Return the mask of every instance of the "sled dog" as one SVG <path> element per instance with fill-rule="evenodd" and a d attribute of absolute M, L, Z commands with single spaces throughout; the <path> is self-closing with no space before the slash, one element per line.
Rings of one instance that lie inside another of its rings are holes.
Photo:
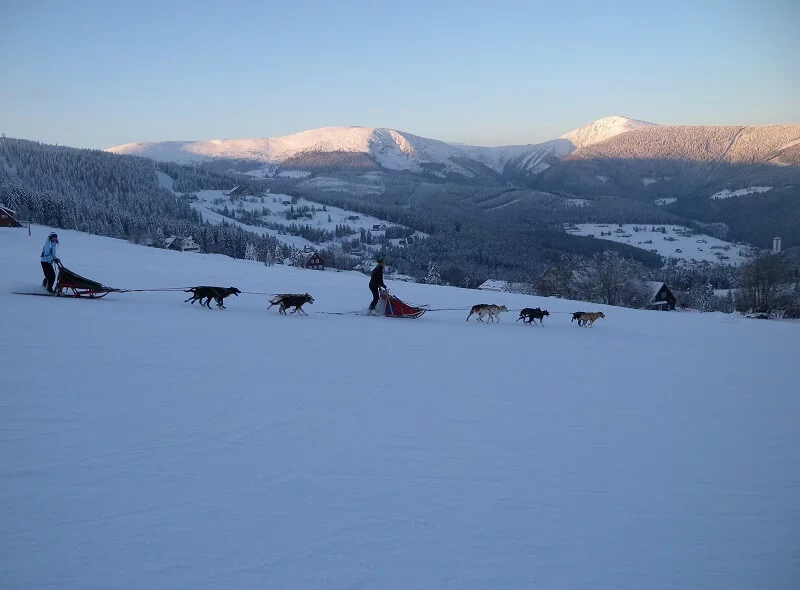
<path fill-rule="evenodd" d="M 505 305 L 483 304 L 477 304 L 472 307 L 466 319 L 468 321 L 473 314 L 477 314 L 477 320 L 483 322 L 483 318 L 488 315 L 490 322 L 497 321 L 499 322 L 499 313 L 509 311 Z"/>
<path fill-rule="evenodd" d="M 197 286 L 184 291 L 194 293 L 191 297 L 184 301 L 193 303 L 199 300 L 202 306 L 204 305 L 210 309 L 210 302 L 213 298 L 220 309 L 225 309 L 223 299 L 231 295 L 237 295 L 242 292 L 234 287 L 223 287 Z M 206 298 L 205 302 L 201 301 Z"/>
<path fill-rule="evenodd" d="M 577 312 L 572 312 L 572 317 L 571 322 L 577 319 L 578 321 L 578 325 L 581 325 L 580 316 L 587 312 L 579 311 Z"/>
<path fill-rule="evenodd" d="M 579 325 L 587 326 L 586 325 L 591 327 L 596 320 L 600 318 L 605 318 L 604 312 L 593 312 L 591 313 L 583 313 L 579 316 L 578 321 Z"/>
<path fill-rule="evenodd" d="M 538 307 L 536 308 L 525 308 L 520 311 L 518 319 L 515 321 L 523 320 L 523 323 L 536 323 L 536 318 L 543 326 L 543 318 L 550 315 L 547 310 L 542 310 Z"/>
<path fill-rule="evenodd" d="M 302 294 L 279 294 L 270 299 L 268 309 L 275 305 L 279 305 L 279 313 L 287 316 L 286 309 L 290 307 L 294 307 L 294 310 L 289 313 L 301 312 L 303 315 L 307 315 L 302 308 L 305 303 L 313 304 L 314 298 L 307 293 Z"/>

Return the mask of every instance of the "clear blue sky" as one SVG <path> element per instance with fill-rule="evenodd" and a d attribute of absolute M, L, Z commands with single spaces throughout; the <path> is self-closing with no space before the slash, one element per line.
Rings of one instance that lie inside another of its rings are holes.
<path fill-rule="evenodd" d="M 617 114 L 664 124 L 759 124 L 800 122 L 800 3 L 796 0 L 546 1 L 288 0 L 284 1 L 2 0 L 0 4 L 0 133 L 64 145 L 100 148 L 128 142 L 278 136 L 323 126 L 350 125 L 389 127 L 436 139 L 482 145 L 531 143 L 549 139 L 603 116 Z"/>

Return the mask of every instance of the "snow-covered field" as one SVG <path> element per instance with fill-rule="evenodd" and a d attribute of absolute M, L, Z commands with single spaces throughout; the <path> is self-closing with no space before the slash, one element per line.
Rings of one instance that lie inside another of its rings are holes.
<path fill-rule="evenodd" d="M 758 193 L 765 193 L 772 189 L 772 187 L 755 186 L 742 189 L 738 189 L 734 190 L 726 189 L 713 194 L 710 198 L 715 200 L 731 198 L 741 196 L 745 196 Z"/>
<path fill-rule="evenodd" d="M 566 227 L 567 231 L 574 235 L 592 236 L 598 238 L 626 244 L 657 253 L 664 257 L 693 262 L 703 261 L 734 265 L 739 265 L 748 259 L 750 250 L 749 246 L 724 241 L 707 235 L 696 233 L 689 228 L 671 225 L 633 224 L 579 224 Z"/>
<path fill-rule="evenodd" d="M 663 206 L 671 204 L 677 201 L 677 198 L 671 197 L 665 197 L 661 198 L 658 198 L 654 199 L 655 204 L 659 206 Z"/>
<path fill-rule="evenodd" d="M 412 320 L 325 313 L 363 309 L 369 300 L 366 276 L 355 273 L 320 272 L 134 246 L 120 241 L 60 230 L 61 258 L 70 269 L 115 287 L 145 289 L 211 284 L 255 292 L 309 291 L 316 299 L 305 317 L 280 317 L 261 294 L 230 297 L 223 311 L 186 304 L 183 292 L 113 293 L 98 302 L 12 295 L 12 290 L 41 290 L 38 255 L 49 228 L 35 227 L 31 238 L 24 230 L 0 229 L 0 587 L 12 589 L 323 588 L 556 588 L 795 589 L 800 565 L 800 432 L 797 428 L 800 325 L 714 314 L 646 312 L 512 294 L 388 282 L 401 299 L 442 309 Z M 482 302 L 548 308 L 545 326 L 523 326 L 510 311 L 495 325 L 464 321 L 469 305 Z M 594 328 L 578 328 L 567 313 L 580 309 L 606 311 Z"/>

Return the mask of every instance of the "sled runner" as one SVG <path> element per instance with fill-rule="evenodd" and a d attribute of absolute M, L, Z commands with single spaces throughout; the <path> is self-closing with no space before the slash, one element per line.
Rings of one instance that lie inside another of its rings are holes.
<path fill-rule="evenodd" d="M 389 294 L 388 290 L 382 289 L 379 295 L 379 302 L 376 308 L 378 315 L 383 315 L 387 317 L 408 318 L 417 318 L 424 314 L 427 310 L 427 306 L 420 306 L 416 307 L 405 303 L 395 296 Z"/>

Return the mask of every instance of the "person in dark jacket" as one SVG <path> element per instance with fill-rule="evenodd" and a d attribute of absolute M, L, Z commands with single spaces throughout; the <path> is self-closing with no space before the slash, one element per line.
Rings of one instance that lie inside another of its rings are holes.
<path fill-rule="evenodd" d="M 372 270 L 369 284 L 369 288 L 373 296 L 373 299 L 369 307 L 370 312 L 375 309 L 379 299 L 379 288 L 386 288 L 383 278 L 385 263 L 382 258 L 378 259 L 376 267 Z"/>
<path fill-rule="evenodd" d="M 42 284 L 51 293 L 55 293 L 53 286 L 56 278 L 53 263 L 57 264 L 61 262 L 57 256 L 58 240 L 58 235 L 54 232 L 49 235 L 43 247 L 40 259 L 43 272 L 45 277 Z"/>

